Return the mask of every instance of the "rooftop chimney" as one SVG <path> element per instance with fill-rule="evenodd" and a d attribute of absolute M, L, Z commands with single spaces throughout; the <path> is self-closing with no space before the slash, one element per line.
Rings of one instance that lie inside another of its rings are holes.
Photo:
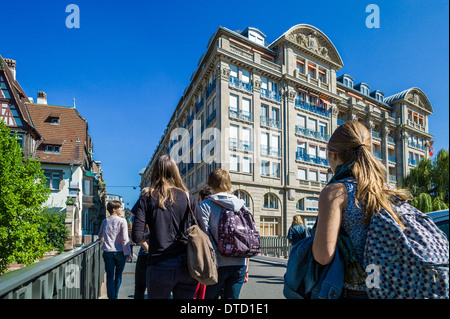
<path fill-rule="evenodd" d="M 38 90 L 37 104 L 45 104 L 46 106 L 47 102 L 47 94 L 45 92 L 39 91 Z"/>
<path fill-rule="evenodd" d="M 16 61 L 14 60 L 5 58 L 4 60 L 8 66 L 12 73 L 15 81 L 16 79 Z"/>

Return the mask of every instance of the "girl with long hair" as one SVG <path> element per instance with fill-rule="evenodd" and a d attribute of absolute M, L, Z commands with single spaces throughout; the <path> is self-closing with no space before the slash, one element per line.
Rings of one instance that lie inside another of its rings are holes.
<path fill-rule="evenodd" d="M 145 226 L 148 225 L 149 233 L 149 252 L 147 260 L 147 271 L 146 278 L 148 299 L 166 299 L 173 295 L 173 299 L 193 299 L 198 283 L 190 274 L 187 265 L 187 236 L 186 231 L 189 226 L 189 203 L 202 231 L 206 231 L 197 201 L 188 191 L 182 180 L 176 162 L 168 155 L 163 155 L 156 160 L 152 170 L 150 187 L 143 192 L 135 206 L 135 214 L 132 232 L 132 238 L 134 242 L 139 243 L 145 241 Z"/>
<path fill-rule="evenodd" d="M 395 195 L 406 201 L 408 196 L 405 190 L 397 190 L 388 186 L 386 182 L 386 169 L 380 161 L 372 155 L 371 136 L 369 131 L 363 124 L 356 121 L 349 121 L 339 126 L 332 135 L 327 146 L 327 155 L 330 166 L 335 175 L 321 192 L 319 198 L 319 210 L 313 247 L 314 260 L 323 265 L 329 264 L 333 260 L 340 230 L 343 229 L 349 237 L 359 263 L 363 265 L 364 251 L 368 227 L 372 215 L 382 208 L 386 209 L 400 225 L 401 222 L 394 212 L 392 201 Z M 365 288 L 364 284 L 352 286 L 344 282 L 344 294 L 350 297 L 357 295 L 364 297 L 365 293 Z"/>

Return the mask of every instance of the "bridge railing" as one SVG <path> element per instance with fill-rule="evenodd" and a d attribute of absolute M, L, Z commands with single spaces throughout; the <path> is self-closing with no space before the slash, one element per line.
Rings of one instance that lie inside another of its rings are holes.
<path fill-rule="evenodd" d="M 95 242 L 26 267 L 11 272 L 0 276 L 0 299 L 99 299 L 101 292 L 101 288 L 104 277 L 104 263 L 102 257 L 101 242 Z"/>
<path fill-rule="evenodd" d="M 261 255 L 281 258 L 280 257 L 288 258 L 290 250 L 291 250 L 292 246 L 288 239 L 286 237 L 276 236 L 260 236 L 260 243 Z"/>

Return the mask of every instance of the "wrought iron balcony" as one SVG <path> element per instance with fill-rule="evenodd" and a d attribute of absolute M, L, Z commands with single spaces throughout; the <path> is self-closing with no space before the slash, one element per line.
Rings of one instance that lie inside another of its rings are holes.
<path fill-rule="evenodd" d="M 235 138 L 229 138 L 229 147 L 232 149 L 238 149 L 248 151 L 253 151 L 253 143 L 249 141 L 245 140 L 239 140 Z"/>
<path fill-rule="evenodd" d="M 261 145 L 261 155 L 269 155 L 274 156 L 281 157 L 281 149 L 279 148 L 270 147 L 263 145 Z"/>
<path fill-rule="evenodd" d="M 322 158 L 315 156 L 311 156 L 311 155 L 306 153 L 306 152 L 301 151 L 297 151 L 296 154 L 296 159 L 299 160 L 317 164 L 322 165 L 329 166 L 328 160 L 324 158 Z"/>
<path fill-rule="evenodd" d="M 253 88 L 251 83 L 247 82 L 244 82 L 235 77 L 231 76 L 230 75 L 229 81 L 230 85 L 237 88 L 245 90 L 249 92 L 253 92 Z"/>
<path fill-rule="evenodd" d="M 271 127 L 278 129 L 281 129 L 281 122 L 278 120 L 269 118 L 265 116 L 261 116 L 261 125 Z"/>
<path fill-rule="evenodd" d="M 237 109 L 238 108 L 229 107 L 229 116 L 236 119 L 239 119 L 251 122 L 253 122 L 253 113 Z"/>
<path fill-rule="evenodd" d="M 320 132 L 316 131 L 313 131 L 304 127 L 303 127 L 296 125 L 296 133 L 302 135 L 306 137 L 312 137 L 310 138 L 320 139 L 327 142 L 329 141 L 330 135 L 328 134 L 324 134 Z"/>
<path fill-rule="evenodd" d="M 295 101 L 295 106 L 320 115 L 327 117 L 330 117 L 330 111 L 316 105 L 308 103 L 298 98 L 296 98 Z"/>
<path fill-rule="evenodd" d="M 281 101 L 281 97 L 280 96 L 277 92 L 268 90 L 263 88 L 261 88 L 260 91 L 261 97 L 262 97 L 273 100 L 279 102 Z"/>

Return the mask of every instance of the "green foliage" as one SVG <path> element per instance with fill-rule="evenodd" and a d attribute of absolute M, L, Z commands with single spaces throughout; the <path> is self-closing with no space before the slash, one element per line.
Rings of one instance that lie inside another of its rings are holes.
<path fill-rule="evenodd" d="M 414 198 L 411 202 L 412 205 L 424 212 L 436 211 L 437 210 L 447 209 L 449 205 L 449 151 L 445 149 L 441 149 L 434 160 L 431 160 L 427 158 L 422 159 L 415 168 L 411 170 L 409 174 L 402 179 L 402 187 L 408 189 Z"/>
<path fill-rule="evenodd" d="M 0 273 L 6 272 L 7 265 L 14 262 L 27 265 L 31 264 L 37 259 L 42 257 L 50 248 L 45 239 L 45 235 L 40 229 L 43 219 L 41 212 L 43 204 L 47 199 L 51 191 L 46 187 L 45 178 L 38 161 L 24 158 L 21 147 L 17 142 L 17 135 L 11 136 L 10 129 L 0 120 Z"/>
<path fill-rule="evenodd" d="M 69 232 L 64 222 L 65 220 L 65 214 L 62 212 L 56 211 L 46 208 L 45 208 L 41 214 L 42 216 L 42 223 L 40 226 L 40 231 L 46 234 L 45 240 L 46 244 L 54 248 L 59 249 L 60 254 L 64 249 L 64 245 L 66 240 L 69 235 Z"/>

